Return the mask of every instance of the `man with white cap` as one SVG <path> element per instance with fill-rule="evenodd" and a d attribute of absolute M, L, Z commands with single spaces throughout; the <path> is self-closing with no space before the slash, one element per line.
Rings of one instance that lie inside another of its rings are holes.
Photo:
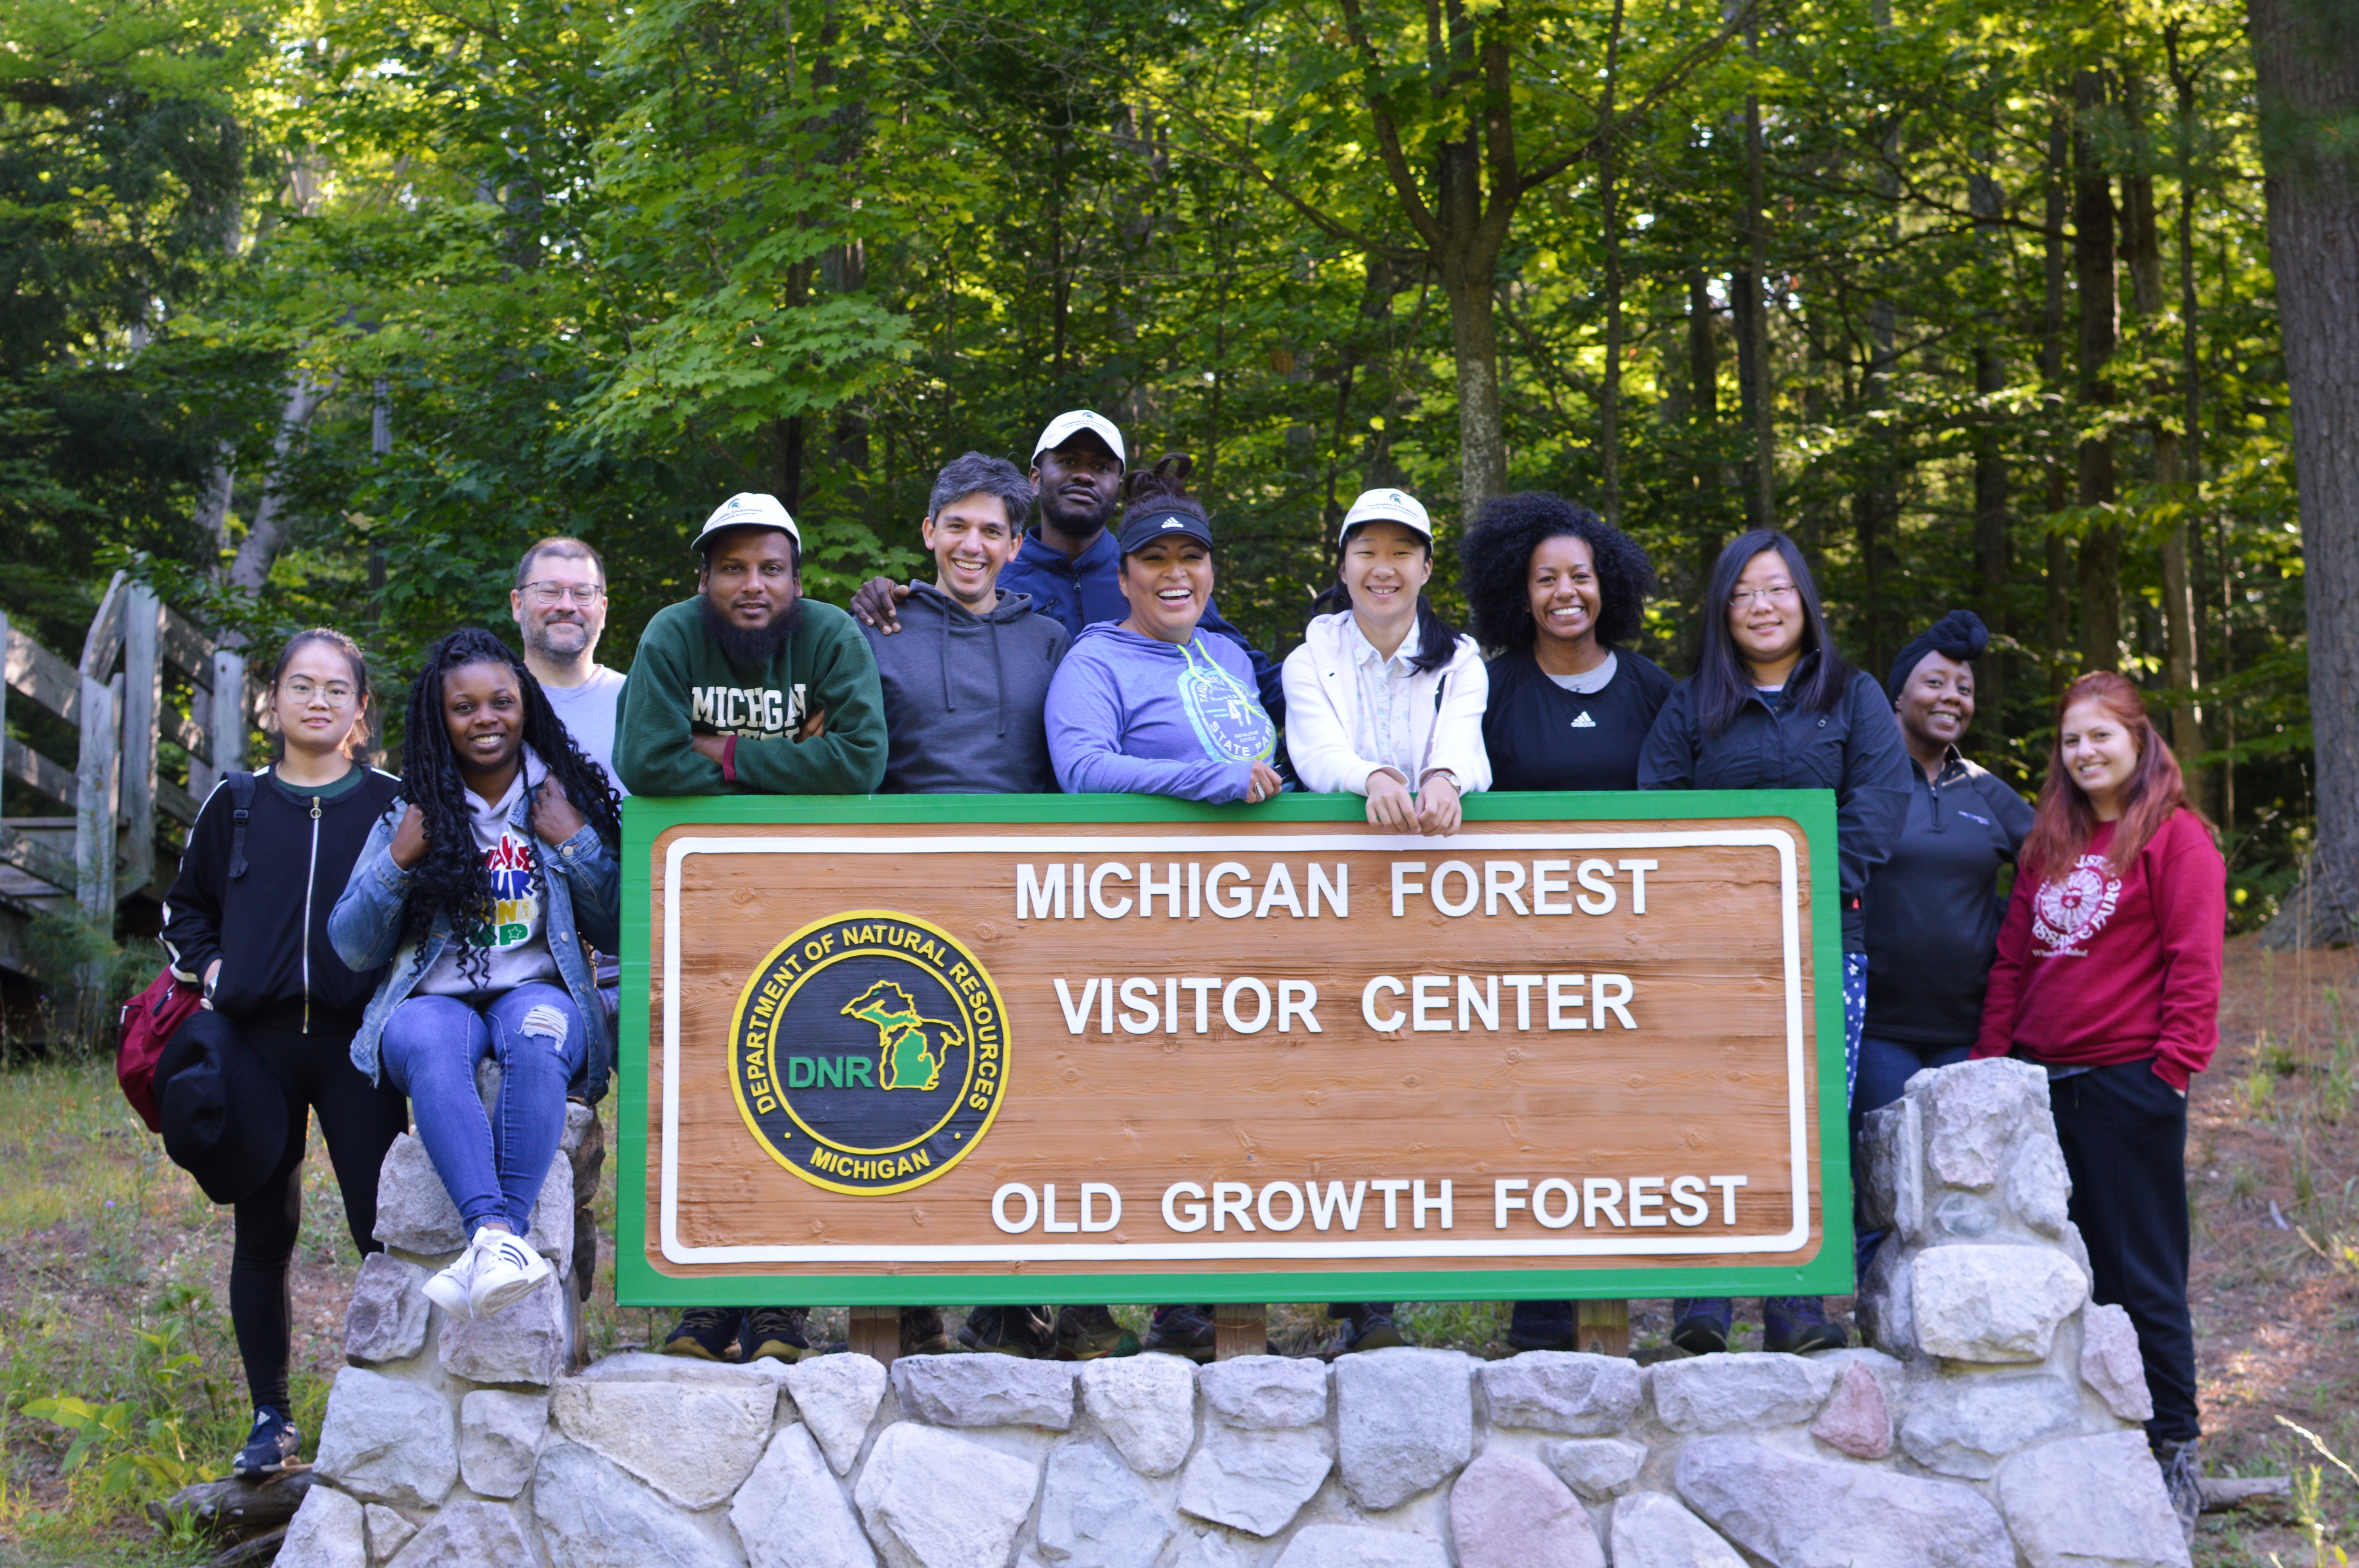
<path fill-rule="evenodd" d="M 740 493 L 714 510 L 698 535 L 698 595 L 658 611 L 644 630 L 617 717 L 615 767 L 635 795 L 666 796 L 741 794 L 867 794 L 878 788 L 888 751 L 878 672 L 863 633 L 843 611 L 799 597 L 799 528 L 779 502 L 767 494 Z M 810 1353 L 804 1307 L 698 1307 L 685 1312 L 661 1346 L 667 1353 L 728 1362 L 771 1357 L 790 1363 Z"/>
<path fill-rule="evenodd" d="M 1016 556 L 1001 572 L 999 587 L 1030 596 L 1035 611 L 1058 619 L 1075 638 L 1087 624 L 1125 620 L 1130 609 L 1119 588 L 1122 554 L 1108 526 L 1118 510 L 1127 453 L 1122 434 L 1113 421 L 1092 410 L 1079 409 L 1060 413 L 1044 427 L 1036 443 L 1029 477 L 1038 494 L 1038 524 L 1027 533 Z M 1273 719 L 1282 721 L 1284 695 L 1278 667 L 1209 603 L 1199 624 L 1203 631 L 1228 638 L 1248 653 L 1261 700 Z M 863 586 L 852 600 L 853 614 L 888 635 L 897 631 L 897 603 L 908 597 L 908 588 L 880 577 Z"/>

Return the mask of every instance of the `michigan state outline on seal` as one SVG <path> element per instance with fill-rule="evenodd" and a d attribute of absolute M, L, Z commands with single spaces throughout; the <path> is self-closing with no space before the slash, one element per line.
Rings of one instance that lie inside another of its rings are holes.
<path fill-rule="evenodd" d="M 920 1185 L 946 1173 L 982 1140 L 1004 1098 L 1008 1062 L 1004 1004 L 987 971 L 968 949 L 939 926 L 896 911 L 857 910 L 834 914 L 793 932 L 757 965 L 740 994 L 729 1033 L 732 1089 L 745 1124 L 766 1151 L 794 1175 L 821 1188 L 844 1194 L 891 1194 Z"/>

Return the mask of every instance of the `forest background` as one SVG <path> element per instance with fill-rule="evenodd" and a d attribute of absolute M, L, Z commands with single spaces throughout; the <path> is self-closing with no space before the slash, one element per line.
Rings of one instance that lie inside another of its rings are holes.
<path fill-rule="evenodd" d="M 1543 488 L 1590 503 L 1647 546 L 1661 579 L 1643 650 L 1684 674 L 1712 556 L 1748 524 L 1788 528 L 1821 574 L 1839 647 L 1879 678 L 1897 647 L 1951 605 L 1974 607 L 1995 629 L 1970 754 L 2026 788 L 2044 768 L 2053 693 L 2082 669 L 2121 668 L 2143 684 L 2229 849 L 2237 925 L 2274 914 L 2315 838 L 2305 557 L 2263 170 L 2275 170 L 2245 10 L 2202 0 L 949 0 L 917 7 L 881 0 L 6 0 L 0 76 L 0 608 L 50 647 L 74 649 L 112 570 L 128 566 L 184 608 L 266 644 L 299 623 L 344 626 L 379 660 L 387 743 L 400 741 L 400 675 L 424 643 L 464 621 L 506 631 L 509 571 L 530 538 L 571 532 L 605 552 L 614 601 L 601 662 L 625 668 L 646 617 L 692 587 L 691 532 L 733 491 L 775 492 L 803 524 L 807 592 L 842 603 L 857 579 L 918 568 L 917 524 L 937 465 L 971 448 L 1023 460 L 1049 415 L 1086 405 L 1119 420 L 1137 458 L 1186 449 L 1222 533 L 1222 608 L 1273 654 L 1291 646 L 1332 564 L 1332 523 L 1362 487 L 1403 484 L 1430 504 L 1443 533 L 1442 605 L 1460 521 L 1484 494 Z M 2253 22 L 2290 8 L 2359 59 L 2336 0 L 2255 0 Z M 2358 92 L 2340 147 L 2342 186 L 2359 190 Z M 39 751 L 72 755 L 21 703 L 7 722 Z M 9 779 L 6 815 L 53 809 Z"/>

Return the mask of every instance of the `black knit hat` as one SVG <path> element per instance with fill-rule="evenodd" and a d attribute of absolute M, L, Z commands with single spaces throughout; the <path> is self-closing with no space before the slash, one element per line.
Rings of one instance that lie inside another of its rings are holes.
<path fill-rule="evenodd" d="M 1886 692 L 1897 702 L 1902 687 L 1927 654 L 1936 653 L 1962 663 L 1971 662 L 1985 650 L 1989 640 L 1988 629 L 1976 614 L 1969 610 L 1954 609 L 1901 649 L 1890 668 Z"/>

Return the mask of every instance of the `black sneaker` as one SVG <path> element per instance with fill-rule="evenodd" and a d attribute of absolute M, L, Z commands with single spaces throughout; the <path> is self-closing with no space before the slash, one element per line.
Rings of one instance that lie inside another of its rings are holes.
<path fill-rule="evenodd" d="M 1215 1336 L 1213 1319 L 1209 1309 L 1196 1304 L 1162 1305 L 1156 1310 L 1143 1346 L 1143 1350 L 1177 1354 L 1201 1364 L 1210 1362 L 1214 1353 Z"/>
<path fill-rule="evenodd" d="M 1340 1315 L 1343 1325 L 1335 1339 L 1326 1348 L 1330 1356 L 1401 1346 L 1407 1343 L 1392 1319 L 1389 1304 L 1362 1303 L 1352 1306 Z"/>
<path fill-rule="evenodd" d="M 939 1309 L 929 1306 L 901 1307 L 898 1316 L 898 1354 L 902 1356 L 938 1355 L 951 1353 L 952 1346 L 945 1332 L 944 1321 Z"/>
<path fill-rule="evenodd" d="M 686 1310 L 661 1345 L 662 1353 L 732 1364 L 741 1359 L 740 1333 L 745 1314 L 745 1309 L 701 1307 Z"/>
<path fill-rule="evenodd" d="M 1114 1319 L 1105 1305 L 1061 1307 L 1056 1315 L 1054 1331 L 1057 1359 L 1082 1361 L 1111 1357 L 1118 1357 L 1137 1355 L 1141 1348 L 1138 1337 Z"/>
<path fill-rule="evenodd" d="M 1516 1302 L 1513 1308 L 1507 1344 L 1517 1351 L 1578 1351 L 1578 1335 L 1572 1305 L 1570 1302 Z"/>
<path fill-rule="evenodd" d="M 1045 1312 L 1027 1306 L 985 1306 L 973 1308 L 957 1335 L 958 1341 L 970 1350 L 1007 1355 L 1022 1358 L 1049 1358 L 1056 1349 L 1054 1332 Z"/>
<path fill-rule="evenodd" d="M 2201 1479 L 2200 1440 L 2191 1439 L 2180 1444 L 2159 1443 L 2152 1444 L 2154 1454 L 2160 1467 L 2167 1493 L 2184 1536 L 2191 1549 L 2203 1505 Z"/>
<path fill-rule="evenodd" d="M 298 1459 L 301 1434 L 287 1415 L 267 1406 L 256 1409 L 252 1433 L 232 1465 L 234 1477 L 249 1480 L 277 1476 L 299 1465 Z"/>
<path fill-rule="evenodd" d="M 1767 1298 L 1764 1303 L 1764 1349 L 1772 1352 L 1804 1354 L 1847 1347 L 1849 1341 L 1847 1331 L 1841 1325 L 1828 1321 L 1821 1298 Z"/>
<path fill-rule="evenodd" d="M 1732 1303 L 1726 1299 L 1684 1299 L 1672 1302 L 1673 1328 L 1669 1336 L 1674 1346 L 1699 1355 L 1725 1352 L 1733 1320 Z"/>
<path fill-rule="evenodd" d="M 744 1360 L 748 1363 L 768 1357 L 790 1365 L 813 1353 L 805 1332 L 809 1309 L 798 1307 L 750 1309 L 746 1314 L 741 1342 L 745 1348 Z"/>

